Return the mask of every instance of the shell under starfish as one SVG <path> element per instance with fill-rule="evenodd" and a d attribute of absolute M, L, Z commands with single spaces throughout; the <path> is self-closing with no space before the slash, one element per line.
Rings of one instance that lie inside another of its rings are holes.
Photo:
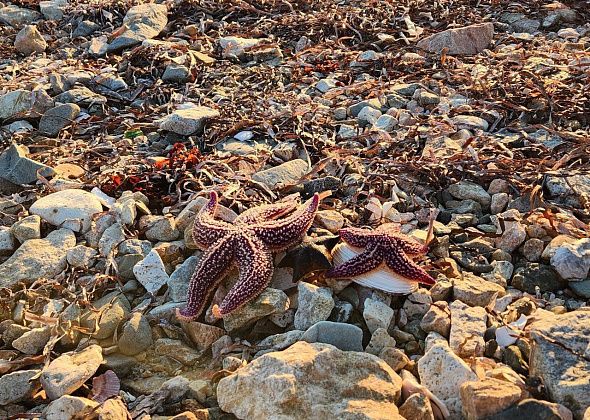
<path fill-rule="evenodd" d="M 391 294 L 410 294 L 414 292 L 418 289 L 418 283 L 407 279 L 401 276 L 382 264 L 379 268 L 349 279 L 356 283 L 366 287 L 381 290 Z M 345 262 L 364 252 L 362 248 L 356 248 L 342 242 L 336 245 L 332 251 L 333 263 L 336 266 L 340 265 Z"/>

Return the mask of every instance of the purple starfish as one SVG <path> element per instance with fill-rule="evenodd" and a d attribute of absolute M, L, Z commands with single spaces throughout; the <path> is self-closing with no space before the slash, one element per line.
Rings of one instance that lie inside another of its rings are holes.
<path fill-rule="evenodd" d="M 407 236 L 400 233 L 396 225 L 390 223 L 382 225 L 374 230 L 355 228 L 349 228 L 341 229 L 339 233 L 342 240 L 353 247 L 366 249 L 365 251 L 339 266 L 329 269 L 325 275 L 329 278 L 351 278 L 375 270 L 381 266 L 408 280 L 431 285 L 436 282 L 428 273 L 414 262 L 411 258 L 424 254 L 428 251 L 428 247 Z"/>
<path fill-rule="evenodd" d="M 187 305 L 181 310 L 177 311 L 177 315 L 180 319 L 189 321 L 197 317 L 202 311 L 210 295 L 229 271 L 236 264 L 240 272 L 238 281 L 228 293 L 219 307 L 214 306 L 214 315 L 220 317 L 229 314 L 257 296 L 266 288 L 271 279 L 274 270 L 272 253 L 284 250 L 300 242 L 312 223 L 318 208 L 319 198 L 317 194 L 292 214 L 285 216 L 298 206 L 294 201 L 260 206 L 248 210 L 241 214 L 231 223 L 215 219 L 216 210 L 218 205 L 218 195 L 214 192 L 210 192 L 210 200 L 197 214 L 192 232 L 193 238 L 199 248 L 206 251 L 201 258 L 189 283 Z"/>

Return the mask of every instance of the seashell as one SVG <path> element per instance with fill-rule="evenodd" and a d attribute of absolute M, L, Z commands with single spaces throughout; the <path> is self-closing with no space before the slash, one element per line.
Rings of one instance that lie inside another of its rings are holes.
<path fill-rule="evenodd" d="M 391 294 L 410 294 L 414 292 L 418 289 L 418 283 L 407 279 L 397 274 L 388 268 L 384 264 L 377 269 L 349 279 L 365 287 L 381 290 Z M 332 252 L 333 263 L 336 267 L 362 253 L 362 249 L 353 247 L 345 243 L 338 243 Z"/>
<path fill-rule="evenodd" d="M 105 373 L 94 378 L 92 382 L 92 399 L 100 403 L 102 403 L 108 399 L 114 397 L 118 395 L 120 390 L 120 381 L 116 374 L 111 370 L 107 370 Z"/>

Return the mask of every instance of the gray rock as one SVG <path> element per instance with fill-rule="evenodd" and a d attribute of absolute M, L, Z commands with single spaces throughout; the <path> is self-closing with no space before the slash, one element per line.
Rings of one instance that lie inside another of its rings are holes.
<path fill-rule="evenodd" d="M 0 226 L 0 255 L 11 255 L 13 250 L 17 247 L 17 243 L 12 233 L 10 228 L 5 226 Z"/>
<path fill-rule="evenodd" d="M 441 336 L 448 337 L 450 332 L 451 326 L 450 310 L 449 310 L 447 301 L 441 301 L 433 303 L 421 320 L 420 327 L 427 333 L 434 331 L 441 335 Z"/>
<path fill-rule="evenodd" d="M 57 136 L 61 130 L 72 123 L 79 114 L 80 112 L 80 107 L 75 104 L 61 104 L 47 111 L 41 118 L 39 125 L 39 130 L 40 132 L 49 136 Z"/>
<path fill-rule="evenodd" d="M 497 214 L 503 212 L 506 207 L 509 201 L 509 195 L 506 193 L 497 193 L 492 195 L 491 199 L 490 210 L 491 214 Z"/>
<path fill-rule="evenodd" d="M 358 113 L 357 118 L 359 125 L 362 127 L 369 125 L 369 126 L 375 124 L 378 119 L 382 114 L 380 110 L 369 106 L 366 106 Z"/>
<path fill-rule="evenodd" d="M 133 272 L 136 278 L 148 292 L 154 294 L 158 292 L 170 279 L 166 271 L 163 261 L 157 251 L 154 248 L 144 259 L 133 267 Z"/>
<path fill-rule="evenodd" d="M 97 345 L 92 345 L 78 352 L 65 353 L 52 361 L 49 365 L 44 368 L 40 378 L 41 383 L 49 399 L 55 400 L 66 394 L 72 393 L 85 383 L 85 381 L 94 375 L 103 360 L 102 351 L 101 347 Z"/>
<path fill-rule="evenodd" d="M 432 35 L 421 40 L 417 44 L 418 47 L 427 51 L 435 53 L 440 53 L 443 49 L 447 49 L 449 55 L 475 55 L 481 52 L 491 43 L 494 33 L 494 27 L 492 23 L 482 23 L 459 28 L 449 29 Z"/>
<path fill-rule="evenodd" d="M 252 324 L 256 321 L 264 317 L 274 314 L 285 312 L 289 306 L 289 299 L 283 291 L 271 288 L 267 288 L 254 300 L 246 304 L 242 307 L 231 313 L 224 318 L 224 326 L 226 331 L 230 332 L 244 328 Z"/>
<path fill-rule="evenodd" d="M 201 353 L 179 340 L 165 338 L 161 338 L 156 341 L 154 347 L 155 353 L 160 356 L 166 356 L 177 362 L 179 362 L 186 366 L 194 365 L 199 359 L 201 357 Z"/>
<path fill-rule="evenodd" d="M 334 88 L 337 86 L 337 81 L 333 79 L 325 78 L 327 79 L 321 79 L 316 83 L 315 88 L 322 93 L 325 93 Z"/>
<path fill-rule="evenodd" d="M 121 293 L 114 291 L 93 302 L 93 306 L 99 312 L 90 311 L 83 315 L 81 319 L 81 325 L 93 331 L 93 337 L 99 339 L 105 339 L 111 337 L 120 323 L 125 319 L 131 309 L 130 305 L 126 297 Z M 98 320 L 98 329 L 94 330 L 95 325 Z"/>
<path fill-rule="evenodd" d="M 2 128 L 11 134 L 23 133 L 27 133 L 32 131 L 35 129 L 34 128 L 29 122 L 24 120 L 19 120 L 21 121 L 15 121 L 9 124 L 2 127 Z"/>
<path fill-rule="evenodd" d="M 160 122 L 160 128 L 164 130 L 173 132 L 182 135 L 187 136 L 195 134 L 202 134 L 206 122 L 210 119 L 219 117 L 220 115 L 219 111 L 205 106 L 195 106 L 190 108 L 180 109 L 175 111 L 163 118 Z"/>
<path fill-rule="evenodd" d="M 370 332 L 373 333 L 379 328 L 388 329 L 390 323 L 394 315 L 394 310 L 385 303 L 369 298 L 367 298 L 364 303 L 363 316 Z"/>
<path fill-rule="evenodd" d="M 570 244 L 565 244 L 559 247 L 551 258 L 550 261 L 552 266 L 562 278 L 569 280 L 578 280 L 585 279 L 588 275 L 590 271 L 590 239 L 585 238 Z"/>
<path fill-rule="evenodd" d="M 549 292 L 553 292 L 564 289 L 566 287 L 567 283 L 560 278 L 551 267 L 543 264 L 533 263 L 527 263 L 527 264 L 516 269 L 512 281 L 512 286 L 517 289 L 535 295 L 537 286 L 541 293 Z"/>
<path fill-rule="evenodd" d="M 85 37 L 91 35 L 99 29 L 100 25 L 92 21 L 87 20 L 83 20 L 77 25 L 76 29 L 72 32 L 72 37 Z"/>
<path fill-rule="evenodd" d="M 34 328 L 26 332 L 12 342 L 12 347 L 28 355 L 35 355 L 41 353 L 51 336 L 51 331 L 50 327 L 40 327 L 38 328 Z"/>
<path fill-rule="evenodd" d="M 569 282 L 569 288 L 577 294 L 577 295 L 587 299 L 590 299 L 590 280 L 585 280 L 583 281 L 573 281 Z"/>
<path fill-rule="evenodd" d="M 486 120 L 480 117 L 469 115 L 459 115 L 452 117 L 452 120 L 459 130 L 464 129 L 470 130 L 477 129 L 487 131 L 489 124 Z"/>
<path fill-rule="evenodd" d="M 51 0 L 47 1 L 43 1 L 39 2 L 39 6 L 40 10 L 44 17 L 48 20 L 62 20 L 65 10 L 65 9 L 68 4 L 68 0 Z"/>
<path fill-rule="evenodd" d="M 41 19 L 41 14 L 36 11 L 24 8 L 21 8 L 15 5 L 8 5 L 0 8 L 0 21 L 5 23 L 16 28 L 20 28 L 24 25 L 29 24 L 37 20 Z"/>
<path fill-rule="evenodd" d="M 16 403 L 31 398 L 38 386 L 33 382 L 28 382 L 41 371 L 37 370 L 22 370 L 13 372 L 0 376 L 0 405 L 4 406 L 4 405 Z"/>
<path fill-rule="evenodd" d="M 460 181 L 459 183 L 453 184 L 448 187 L 448 192 L 454 197 L 461 200 L 467 200 L 467 199 L 475 201 L 479 203 L 484 207 L 490 206 L 491 201 L 491 197 L 489 193 L 485 189 L 479 185 L 466 181 Z"/>
<path fill-rule="evenodd" d="M 19 117 L 37 117 L 48 109 L 54 106 L 54 102 L 50 96 L 42 89 L 37 89 L 32 92 L 25 90 L 18 90 L 12 91 L 0 96 L 0 120 Z"/>
<path fill-rule="evenodd" d="M 168 291 L 170 299 L 174 302 L 183 302 L 187 300 L 188 285 L 198 263 L 200 259 L 200 256 L 191 256 L 184 261 L 181 265 L 177 266 L 175 270 L 171 275 L 168 281 Z"/>
<path fill-rule="evenodd" d="M 28 331 L 30 331 L 30 328 L 24 326 L 16 323 L 11 323 L 2 334 L 2 340 L 6 346 L 11 346 L 13 341 L 21 336 Z"/>
<path fill-rule="evenodd" d="M 382 115 L 375 121 L 374 126 L 375 128 L 386 131 L 387 132 L 392 132 L 398 124 L 398 120 L 394 117 L 388 114 L 383 114 L 385 115 Z"/>
<path fill-rule="evenodd" d="M 546 401 L 533 399 L 525 399 L 513 406 L 499 413 L 486 417 L 486 420 L 503 420 L 526 419 L 561 420 L 571 419 L 572 417 L 571 411 L 564 406 Z"/>
<path fill-rule="evenodd" d="M 302 336 L 304 335 L 304 331 L 297 330 L 293 330 L 281 334 L 277 334 L 269 336 L 262 340 L 258 343 L 257 348 L 261 349 L 256 355 L 256 357 L 269 352 L 274 351 L 278 351 L 283 350 L 292 345 L 298 341 L 302 340 Z"/>
<path fill-rule="evenodd" d="M 487 314 L 485 309 L 481 307 L 469 307 L 460 301 L 456 300 L 449 305 L 451 316 L 451 325 L 449 339 L 449 344 L 454 353 L 463 358 L 476 357 L 483 356 L 485 345 L 483 337 L 487 327 Z"/>
<path fill-rule="evenodd" d="M 108 51 L 112 52 L 117 51 L 139 44 L 145 40 L 150 39 L 155 37 L 164 29 L 168 22 L 167 15 L 167 8 L 165 4 L 147 3 L 131 7 L 128 11 L 123 20 L 123 25 L 128 29 L 116 37 L 108 46 Z"/>
<path fill-rule="evenodd" d="M 372 99 L 365 100 L 352 105 L 348 107 L 347 112 L 349 115 L 356 118 L 364 107 L 369 107 L 373 108 L 380 111 L 383 105 L 379 98 L 370 98 Z"/>
<path fill-rule="evenodd" d="M 76 245 L 76 237 L 70 229 L 62 229 L 51 232 L 45 239 L 32 239 L 27 241 L 20 246 L 10 258 L 0 265 L 0 287 L 10 287 L 20 281 L 31 282 L 40 278 L 53 278 L 62 272 L 66 267 L 66 251 Z"/>
<path fill-rule="evenodd" d="M 96 93 L 84 86 L 77 86 L 66 91 L 58 95 L 54 98 L 56 102 L 65 103 L 77 104 L 83 107 L 89 107 L 93 106 L 106 104 L 107 101 L 106 97 Z"/>
<path fill-rule="evenodd" d="M 590 310 L 579 310 L 564 314 L 544 317 L 530 326 L 531 337 L 530 374 L 540 377 L 543 381 L 550 399 L 567 407 L 573 412 L 575 418 L 582 418 L 586 409 L 590 404 L 590 356 Z"/>
<path fill-rule="evenodd" d="M 164 242 L 174 241 L 179 237 L 180 233 L 176 228 L 176 224 L 174 218 L 169 216 L 143 216 L 141 219 L 141 225 L 145 227 L 145 235 L 148 240 L 155 242 L 161 241 Z"/>
<path fill-rule="evenodd" d="M 457 299 L 471 306 L 478 306 L 485 307 L 490 304 L 494 296 L 501 297 L 505 295 L 506 293 L 505 289 L 499 285 L 466 272 L 464 272 L 463 277 L 454 279 L 453 290 L 454 299 Z"/>
<path fill-rule="evenodd" d="M 140 313 L 134 313 L 131 318 L 124 324 L 121 335 L 118 340 L 118 345 L 119 351 L 123 354 L 132 356 L 142 352 L 151 346 L 153 342 L 151 329 L 148 320 Z"/>
<path fill-rule="evenodd" d="M 403 309 L 409 319 L 418 318 L 422 318 L 426 313 L 429 309 L 432 303 L 432 299 L 430 293 L 425 289 L 419 289 L 406 297 L 403 307 Z"/>
<path fill-rule="evenodd" d="M 42 176 L 47 177 L 51 176 L 55 173 L 53 169 L 46 165 L 35 161 L 26 157 L 28 151 L 27 147 L 19 146 L 13 143 L 0 155 L 0 177 L 15 184 L 28 184 L 37 181 L 37 174 L 38 170 Z M 0 108 L 0 113 L 2 112 Z"/>
<path fill-rule="evenodd" d="M 191 74 L 190 70 L 187 66 L 172 63 L 167 66 L 162 76 L 162 80 L 166 82 L 182 83 L 186 82 L 190 80 Z"/>
<path fill-rule="evenodd" d="M 327 320 L 334 306 L 334 302 L 331 289 L 317 286 L 303 282 L 298 282 L 298 307 L 295 314 L 294 323 L 295 328 L 299 330 L 306 330 L 317 322 Z"/>
<path fill-rule="evenodd" d="M 47 43 L 35 25 L 25 25 L 17 34 L 15 38 L 14 45 L 15 49 L 22 54 L 26 55 L 30 55 L 34 53 L 43 53 L 47 47 Z"/>
<path fill-rule="evenodd" d="M 96 76 L 93 80 L 98 84 L 105 87 L 110 90 L 114 91 L 127 90 L 129 87 L 125 81 L 120 77 L 113 74 L 103 74 Z"/>
<path fill-rule="evenodd" d="M 21 244 L 30 239 L 39 239 L 41 236 L 40 226 L 41 218 L 36 215 L 32 215 L 26 217 L 15 223 L 10 227 L 10 231 Z"/>
<path fill-rule="evenodd" d="M 79 245 L 67 251 L 67 259 L 68 263 L 74 267 L 81 268 L 88 268 L 93 265 L 95 256 L 97 255 L 97 251 L 94 249 L 83 245 Z"/>
<path fill-rule="evenodd" d="M 362 343 L 363 337 L 363 332 L 359 327 L 349 324 L 326 321 L 320 321 L 309 328 L 300 339 L 310 343 L 323 343 L 330 344 L 344 351 L 363 351 L 363 347 Z"/>
<path fill-rule="evenodd" d="M 65 189 L 67 190 L 57 191 L 39 199 L 29 209 L 30 213 L 38 215 L 47 222 L 55 226 L 64 227 L 76 232 L 86 233 L 90 228 L 91 221 L 94 214 L 102 212 L 102 204 L 95 195 L 79 189 Z"/>
<path fill-rule="evenodd" d="M 262 38 L 253 39 L 249 38 L 244 38 L 233 36 L 219 38 L 219 45 L 222 50 L 222 57 L 225 58 L 243 61 L 251 61 L 258 62 L 271 61 L 278 62 L 282 57 L 282 52 L 278 46 L 270 44 L 270 40 Z"/>
<path fill-rule="evenodd" d="M 110 256 L 113 252 L 117 250 L 119 244 L 125 240 L 125 232 L 122 225 L 117 222 L 108 227 L 103 233 L 99 241 L 98 245 L 98 249 L 101 255 L 105 257 Z"/>
<path fill-rule="evenodd" d="M 372 333 L 371 339 L 367 346 L 365 350 L 368 353 L 373 354 L 378 356 L 385 348 L 391 347 L 395 347 L 396 343 L 395 339 L 389 335 L 386 329 L 382 328 L 379 328 Z"/>
<path fill-rule="evenodd" d="M 130 280 L 135 279 L 135 275 L 133 269 L 139 262 L 143 261 L 145 256 L 141 254 L 126 254 L 116 258 L 118 273 L 123 279 Z"/>
<path fill-rule="evenodd" d="M 86 398 L 67 395 L 65 395 L 48 404 L 43 413 L 46 420 L 60 420 L 89 417 L 93 414 L 92 411 L 99 406 L 98 402 Z"/>
<path fill-rule="evenodd" d="M 293 184 L 300 180 L 305 175 L 310 171 L 307 162 L 301 159 L 296 159 L 255 173 L 251 178 L 255 181 L 261 183 L 268 187 L 269 189 L 273 190 L 280 184 L 285 186 Z"/>

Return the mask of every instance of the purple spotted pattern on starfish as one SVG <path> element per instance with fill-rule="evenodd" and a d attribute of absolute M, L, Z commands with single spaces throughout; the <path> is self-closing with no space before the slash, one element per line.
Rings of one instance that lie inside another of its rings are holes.
<path fill-rule="evenodd" d="M 274 269 L 272 252 L 282 251 L 300 242 L 311 225 L 319 206 L 319 195 L 316 195 L 298 208 L 295 202 L 280 203 L 252 208 L 239 215 L 232 224 L 215 218 L 218 204 L 217 192 L 211 192 L 209 201 L 196 216 L 192 233 L 195 243 L 205 252 L 201 258 L 189 283 L 187 305 L 176 313 L 181 320 L 191 320 L 200 315 L 212 293 L 234 265 L 238 267 L 239 277 L 237 282 L 224 298 L 219 308 L 215 308 L 219 316 L 224 316 L 234 311 L 260 294 L 269 285 Z"/>
<path fill-rule="evenodd" d="M 396 224 L 385 224 L 374 230 L 358 228 L 347 228 L 339 230 L 340 236 L 343 241 L 354 247 L 364 248 L 364 252 L 337 267 L 332 268 L 325 273 L 327 278 L 351 278 L 372 271 L 383 265 L 388 269 L 409 280 L 431 285 L 435 283 L 434 279 L 410 258 L 426 254 L 428 247 L 407 236 L 400 233 Z"/>

